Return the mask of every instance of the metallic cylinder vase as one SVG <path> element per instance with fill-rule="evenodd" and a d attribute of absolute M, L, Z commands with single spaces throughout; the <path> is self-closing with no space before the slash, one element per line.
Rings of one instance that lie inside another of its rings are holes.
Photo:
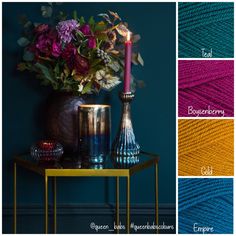
<path fill-rule="evenodd" d="M 112 154 L 113 160 L 115 164 L 121 167 L 125 167 L 138 163 L 139 161 L 140 146 L 139 145 L 136 141 L 133 129 L 131 118 L 131 113 L 130 104 L 134 97 L 134 93 L 128 92 L 130 93 L 120 93 L 120 98 L 123 104 L 121 120 L 119 129 L 115 139 L 112 145 Z"/>
<path fill-rule="evenodd" d="M 79 106 L 79 138 L 78 153 L 84 162 L 95 164 L 104 163 L 106 156 L 110 154 L 110 137 L 111 123 L 110 106 L 108 105 L 84 104 Z"/>

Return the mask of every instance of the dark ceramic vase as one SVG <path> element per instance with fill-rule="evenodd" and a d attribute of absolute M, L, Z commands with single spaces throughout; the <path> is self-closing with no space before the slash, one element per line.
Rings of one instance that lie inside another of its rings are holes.
<path fill-rule="evenodd" d="M 62 144 L 64 149 L 65 153 L 74 153 L 78 151 L 78 110 L 78 106 L 85 103 L 85 97 L 77 96 L 71 93 L 65 92 L 54 92 L 49 98 L 47 102 L 46 109 L 46 129 L 47 137 L 51 139 L 55 140 Z"/>

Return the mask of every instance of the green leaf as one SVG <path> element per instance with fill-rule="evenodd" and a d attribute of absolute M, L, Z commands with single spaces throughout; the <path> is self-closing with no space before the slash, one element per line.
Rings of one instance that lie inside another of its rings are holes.
<path fill-rule="evenodd" d="M 84 38 L 85 37 L 83 33 L 81 31 L 77 31 L 76 34 L 76 36 L 80 38 Z"/>
<path fill-rule="evenodd" d="M 137 60 L 137 54 L 136 53 L 132 53 L 132 62 L 134 65 L 138 65 L 139 64 Z"/>
<path fill-rule="evenodd" d="M 64 83 L 66 85 L 73 85 L 79 83 L 77 81 L 69 80 L 65 80 Z"/>
<path fill-rule="evenodd" d="M 81 26 L 85 24 L 85 20 L 83 16 L 81 16 L 79 21 L 80 25 Z"/>
<path fill-rule="evenodd" d="M 34 57 L 34 54 L 31 52 L 27 50 L 24 51 L 23 60 L 25 61 L 29 61 L 27 62 L 33 61 Z"/>
<path fill-rule="evenodd" d="M 59 75 L 60 71 L 60 68 L 59 63 L 57 63 L 54 69 L 55 74 L 58 75 Z"/>
<path fill-rule="evenodd" d="M 97 22 L 99 23 L 95 24 L 94 29 L 94 31 L 104 31 L 107 27 L 106 23 L 104 21 L 100 21 L 102 22 Z"/>
<path fill-rule="evenodd" d="M 17 40 L 17 42 L 19 45 L 19 46 L 23 47 L 27 46 L 30 42 L 27 38 L 23 37 L 21 37 L 21 38 Z"/>
<path fill-rule="evenodd" d="M 50 6 L 41 6 L 41 12 L 43 17 L 46 18 L 50 18 L 52 15 L 52 7 Z"/>
<path fill-rule="evenodd" d="M 45 57 L 39 56 L 37 57 L 41 59 L 41 60 L 53 62 L 53 59 L 49 58 L 50 57 Z"/>
<path fill-rule="evenodd" d="M 90 83 L 89 81 L 83 89 L 81 93 L 84 94 L 89 93 L 90 92 L 92 88 L 92 83 L 93 83 L 91 80 Z"/>
<path fill-rule="evenodd" d="M 40 23 L 36 22 L 33 23 L 34 27 L 36 27 L 40 25 Z"/>
<path fill-rule="evenodd" d="M 24 28 L 27 28 L 31 26 L 32 24 L 32 22 L 31 21 L 27 21 L 24 25 Z"/>
<path fill-rule="evenodd" d="M 137 61 L 138 61 L 140 65 L 144 66 L 144 62 L 143 58 L 142 58 L 140 53 L 138 53 L 137 57 Z"/>
<path fill-rule="evenodd" d="M 115 87 L 121 83 L 120 79 L 118 78 L 120 77 L 109 75 L 111 74 L 107 74 L 105 77 L 105 81 L 104 79 L 97 81 L 101 87 L 103 89 L 107 91 L 110 91 Z"/>
<path fill-rule="evenodd" d="M 97 59 L 92 60 L 91 66 L 92 68 L 96 66 L 101 63 L 102 60 L 97 58 Z"/>
<path fill-rule="evenodd" d="M 88 23 L 92 28 L 94 26 L 95 22 L 94 17 L 92 15 L 89 19 Z"/>
<path fill-rule="evenodd" d="M 97 34 L 97 37 L 99 40 L 106 41 L 108 40 L 108 37 L 106 33 L 101 33 Z"/>
<path fill-rule="evenodd" d="M 137 53 L 132 53 L 132 63 L 136 65 L 140 64 L 140 65 L 144 66 L 144 62 L 142 58 L 140 53 L 135 54 Z"/>
<path fill-rule="evenodd" d="M 77 20 L 78 18 L 77 11 L 75 9 L 72 14 L 73 18 L 73 19 Z"/>
<path fill-rule="evenodd" d="M 27 64 L 25 63 L 19 63 L 17 66 L 17 68 L 19 71 L 23 71 L 27 69 Z"/>
<path fill-rule="evenodd" d="M 45 66 L 39 63 L 36 63 L 35 66 L 36 68 L 40 69 L 44 77 L 48 80 L 53 84 L 55 83 L 50 73 L 49 69 Z"/>
<path fill-rule="evenodd" d="M 120 66 L 118 62 L 116 61 L 114 61 L 108 64 L 108 65 L 113 71 L 118 72 L 120 70 Z"/>
<path fill-rule="evenodd" d="M 104 13 L 100 13 L 102 14 L 98 14 L 98 16 L 102 17 L 110 24 L 112 24 L 111 20 L 108 14 Z"/>
<path fill-rule="evenodd" d="M 138 42 L 141 38 L 142 37 L 138 34 L 134 35 L 132 37 L 132 42 L 134 43 Z"/>
<path fill-rule="evenodd" d="M 60 11 L 57 17 L 57 18 L 59 21 L 63 21 L 67 19 L 67 14 L 66 14 L 62 11 Z"/>

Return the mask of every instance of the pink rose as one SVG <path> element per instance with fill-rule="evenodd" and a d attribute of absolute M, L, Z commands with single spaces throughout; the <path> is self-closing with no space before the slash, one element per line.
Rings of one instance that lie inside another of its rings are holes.
<path fill-rule="evenodd" d="M 94 37 L 90 37 L 88 40 L 87 44 L 89 48 L 96 48 L 96 39 Z"/>
<path fill-rule="evenodd" d="M 54 41 L 53 41 L 51 53 L 55 58 L 56 56 L 56 58 L 60 56 L 62 51 L 61 50 L 61 46 L 58 42 Z"/>

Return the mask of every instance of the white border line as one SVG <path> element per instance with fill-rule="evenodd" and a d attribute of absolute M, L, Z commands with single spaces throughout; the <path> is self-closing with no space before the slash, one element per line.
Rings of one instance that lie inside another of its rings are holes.
<path fill-rule="evenodd" d="M 216 120 L 214 119 L 219 120 L 219 119 L 222 120 L 234 120 L 234 117 L 177 117 L 182 120 L 182 119 L 189 120 L 203 120 L 201 119 L 208 120 Z"/>
<path fill-rule="evenodd" d="M 236 83 L 235 69 L 236 67 L 235 56 L 236 46 L 235 42 L 236 36 L 236 22 L 235 3 L 234 4 L 234 57 L 232 58 L 178 58 L 178 7 L 177 5 L 176 12 L 176 29 L 177 33 L 176 40 L 176 46 L 177 56 L 178 60 L 194 60 L 198 61 L 205 60 L 234 60 L 234 116 L 232 117 L 178 117 L 178 112 L 177 115 L 176 121 L 177 119 L 176 128 L 177 126 L 176 135 L 176 140 L 178 140 L 178 120 L 185 119 L 191 119 L 195 120 L 202 119 L 210 119 L 233 120 L 234 122 L 234 176 L 236 172 L 235 160 L 236 152 L 235 143 L 236 145 L 236 134 L 235 123 L 236 101 L 236 93 L 235 89 Z M 236 232 L 236 208 L 234 205 L 235 203 L 234 198 L 235 200 L 235 195 L 234 186 L 236 186 L 236 179 L 232 176 L 178 176 L 178 141 L 176 144 L 176 172 L 177 174 L 176 191 L 176 233 L 178 236 L 178 180 L 181 178 L 185 179 L 190 178 L 213 178 L 222 178 L 233 179 L 233 231 L 233 235 Z M 178 111 L 178 66 L 177 68 L 176 81 L 177 90 L 176 103 L 176 107 L 177 105 L 176 111 Z M 212 1 L 197 1 L 193 0 L 189 1 L 184 0 L 180 1 L 177 0 L 177 2 L 210 2 Z M 223 2 L 224 1 L 216 0 L 212 2 Z M 230 0 L 232 1 L 225 0 L 224 2 L 233 2 L 235 1 Z M 194 234 L 187 234 L 190 235 L 196 235 Z M 224 234 L 227 235 L 232 235 L 232 234 Z M 225 157 L 222 157 L 222 161 L 223 159 Z M 214 235 L 216 234 L 211 234 Z"/>
<path fill-rule="evenodd" d="M 184 0 L 180 1 L 166 0 L 162 0 L 161 2 L 171 2 L 176 3 L 176 233 L 178 236 L 178 120 L 181 119 L 201 119 L 197 117 L 180 117 L 178 118 L 178 2 L 218 2 L 217 0 L 210 0 L 206 1 L 202 0 Z M 179 58 L 180 60 L 235 60 L 233 58 Z M 81 0 L 78 2 L 96 2 L 96 3 L 103 2 L 113 2 L 110 0 L 97 1 L 95 0 Z M 235 9 L 235 3 L 234 5 L 234 40 L 236 37 L 236 32 L 235 27 L 236 23 L 235 16 L 236 18 Z M 179 178 L 207 178 L 202 176 L 179 176 Z M 209 178 L 233 178 L 228 176 L 206 176 Z M 236 232 L 236 222 L 235 217 L 236 213 L 236 209 L 234 206 L 234 232 Z M 229 118 L 213 117 L 208 119 L 235 119 L 235 113 L 233 118 Z M 0 200 L 2 203 L 2 180 L 0 183 Z M 236 111 L 236 94 L 234 89 L 234 111 Z M 14 0 L 16 1 L 1 1 L 4 2 L 33 2 L 33 1 L 20 1 Z M 130 0 L 126 1 L 132 3 L 139 2 L 143 2 L 145 0 L 141 1 Z M 144 2 L 146 3 L 160 2 L 155 0 L 149 0 Z M 124 0 L 117 0 L 112 3 L 124 3 Z M 2 37 L 0 37 L 0 49 L 2 53 L 2 38 Z M 53 0 L 52 2 L 67 2 L 64 0 Z M 220 2 L 233 2 L 233 0 L 221 0 Z M 2 113 L 2 95 L 0 101 L 0 107 Z M 48 2 L 48 0 L 43 0 L 37 1 L 34 2 Z M 0 7 L 0 13 L 2 17 L 2 3 Z M 234 73 L 234 88 L 236 86 L 235 80 L 236 77 Z M 235 160 L 236 151 L 234 147 L 234 162 Z M 0 88 L 2 92 L 2 79 L 0 84 Z M 234 126 L 234 137 L 236 137 L 236 131 Z M 2 154 L 2 141 L 0 146 L 0 150 Z M 1 233 L 2 231 L 2 219 L 0 225 Z M 234 173 L 236 173 L 236 167 L 234 163 Z M 2 133 L 2 123 L 1 121 L 0 130 Z M 236 50 L 236 46 L 234 42 L 234 53 Z M 234 177 L 234 186 L 236 186 L 236 180 Z M 0 211 L 1 214 L 0 218 L 2 218 L 2 207 Z M 2 24 L 0 24 L 0 29 L 2 33 Z M 2 72 L 2 64 L 1 62 L 0 69 Z M 79 1 L 75 1 L 71 0 L 71 3 L 77 2 Z M 236 68 L 236 63 L 234 62 L 234 68 Z M 0 166 L 2 171 L 2 160 Z M 236 139 L 234 139 L 234 144 L 236 144 Z M 1 55 L 1 61 L 2 63 L 2 54 Z M 224 234 L 227 235 L 233 235 L 231 234 Z M 202 117 L 200 117 L 206 119 L 208 118 Z M 188 234 L 191 235 L 196 235 L 194 234 Z M 66 234 L 61 234 L 64 235 Z"/>
<path fill-rule="evenodd" d="M 236 64 L 234 59 L 234 92 L 234 175 L 235 177 L 236 170 L 235 161 L 236 151 L 235 146 L 236 148 L 236 136 L 235 121 L 236 103 L 236 92 L 235 87 L 236 83 L 235 77 L 236 79 L 235 72 Z M 234 223 L 233 230 L 233 235 L 236 231 L 236 218 L 235 220 L 236 213 L 235 200 L 234 202 L 235 196 L 235 192 L 236 180 L 234 176 L 233 181 L 233 225 Z M 236 16 L 235 5 L 236 5 L 234 2 L 234 58 L 235 58 L 236 44 L 235 45 L 236 33 Z"/>
<path fill-rule="evenodd" d="M 178 234 L 178 0 L 176 3 L 176 234 Z"/>
<path fill-rule="evenodd" d="M 224 179 L 222 178 L 227 179 L 232 179 L 235 177 L 233 176 L 209 176 L 205 175 L 207 176 L 179 176 L 179 178 L 184 179 L 203 179 L 207 178 L 211 179 L 209 178 L 215 179 L 213 178 L 218 179 Z"/>
<path fill-rule="evenodd" d="M 1 94 L 0 99 L 1 120 L 0 129 L 1 134 L 0 141 L 1 139 L 0 147 L 1 157 L 3 153 L 2 151 L 3 151 L 2 147 L 3 143 L 2 136 L 2 104 L 2 96 Z M 2 60 L 3 56 L 2 49 L 2 37 L 0 37 L 0 50 L 1 54 L 0 59 L 0 70 L 2 74 Z M 0 201 L 2 204 L 2 176 L 3 178 L 2 174 L 1 175 L 0 188 Z M 1 220 L 0 225 L 1 235 L 2 233 L 2 213 L 3 205 L 1 204 L 2 206 L 0 210 L 0 214 L 1 214 L 0 218 Z M 0 163 L 1 172 L 3 174 L 2 167 L 3 158 L 2 156 Z M 1 20 L 2 18 L 2 4 L 0 4 L 0 10 Z M 0 84 L 0 90 L 2 95 L 2 78 Z M 2 27 L 2 22 L 0 25 L 0 33 L 1 31 L 3 36 Z"/>
<path fill-rule="evenodd" d="M 219 60 L 217 61 L 221 60 L 221 61 L 225 60 L 229 61 L 227 60 L 234 60 L 234 58 L 179 58 L 179 60 L 188 60 L 186 61 L 190 60 L 194 60 L 199 61 L 203 60 L 210 61 Z"/>

